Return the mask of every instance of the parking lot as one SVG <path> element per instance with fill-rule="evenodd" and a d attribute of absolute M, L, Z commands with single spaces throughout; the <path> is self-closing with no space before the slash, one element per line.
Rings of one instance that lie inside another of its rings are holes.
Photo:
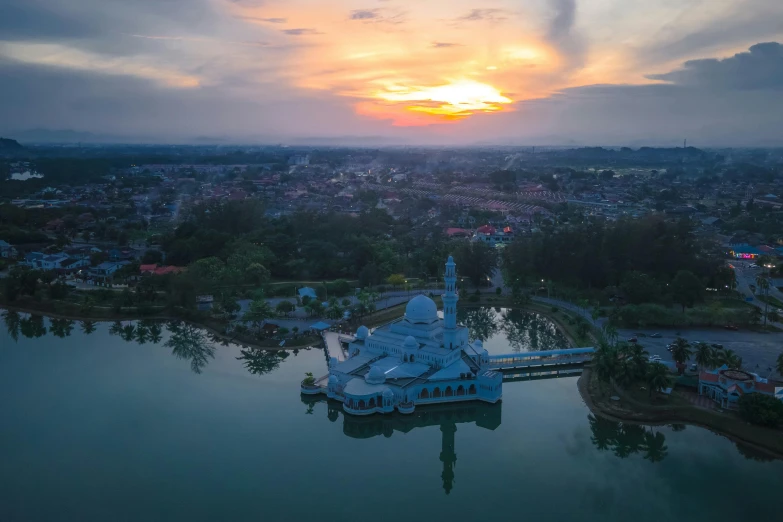
<path fill-rule="evenodd" d="M 777 375 L 774 371 L 775 362 L 779 354 L 783 353 L 783 333 L 761 333 L 746 331 L 733 331 L 721 329 L 702 328 L 675 330 L 670 329 L 620 330 L 618 334 L 618 340 L 625 340 L 631 337 L 638 337 L 638 342 L 652 355 L 659 355 L 662 360 L 671 361 L 671 355 L 665 348 L 678 337 L 683 337 L 693 344 L 700 341 L 710 344 L 716 343 L 723 345 L 724 349 L 731 349 L 743 358 L 743 364 L 746 369 L 757 373 L 761 376 L 781 380 L 783 376 Z M 653 333 L 658 333 L 662 336 L 656 339 L 648 336 Z M 635 335 L 643 332 L 647 337 Z"/>

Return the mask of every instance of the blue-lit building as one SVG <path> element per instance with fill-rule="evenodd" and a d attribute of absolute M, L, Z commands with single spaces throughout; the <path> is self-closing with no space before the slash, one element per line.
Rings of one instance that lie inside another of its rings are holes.
<path fill-rule="evenodd" d="M 331 398 L 342 402 L 344 411 L 356 415 L 393 412 L 412 413 L 417 405 L 478 400 L 496 404 L 502 397 L 502 374 L 489 368 L 489 355 L 479 340 L 470 342 L 467 327 L 457 324 L 456 264 L 449 256 L 446 266 L 443 300 L 443 319 L 439 318 L 435 301 L 423 295 L 417 296 L 408 303 L 404 317 L 378 328 L 371 333 L 363 326 L 359 328 L 355 337 L 348 345 L 348 358 L 341 362 L 330 360 L 328 383 L 321 391 Z"/>

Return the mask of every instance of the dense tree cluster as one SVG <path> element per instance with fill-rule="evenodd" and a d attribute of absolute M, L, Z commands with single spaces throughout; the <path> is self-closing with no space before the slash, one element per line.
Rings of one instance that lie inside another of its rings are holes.
<path fill-rule="evenodd" d="M 733 273 L 722 268 L 720 258 L 694 237 L 689 221 L 668 222 L 658 216 L 642 219 L 623 219 L 616 222 L 590 221 L 560 227 L 554 230 L 547 229 L 512 244 L 505 250 L 503 264 L 507 280 L 511 282 L 543 279 L 582 289 L 607 289 L 620 294 L 631 303 L 670 302 L 691 306 L 700 301 L 705 287 L 725 288 L 733 286 Z"/>

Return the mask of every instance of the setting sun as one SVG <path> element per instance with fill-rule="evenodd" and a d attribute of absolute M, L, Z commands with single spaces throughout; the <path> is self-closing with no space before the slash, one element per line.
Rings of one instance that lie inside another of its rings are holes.
<path fill-rule="evenodd" d="M 460 80 L 443 85 L 428 87 L 406 87 L 397 85 L 389 86 L 384 90 L 375 93 L 373 97 L 385 102 L 398 103 L 405 103 L 406 110 L 453 119 L 459 119 L 478 112 L 496 112 L 502 110 L 503 105 L 512 103 L 511 99 L 505 96 L 493 86 L 470 80 Z"/>

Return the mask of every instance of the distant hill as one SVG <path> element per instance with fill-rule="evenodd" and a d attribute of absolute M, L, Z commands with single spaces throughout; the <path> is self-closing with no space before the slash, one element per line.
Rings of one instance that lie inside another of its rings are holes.
<path fill-rule="evenodd" d="M 4 138 L 0 137 L 0 152 L 15 152 L 24 150 L 24 147 L 15 140 L 14 139 Z"/>

